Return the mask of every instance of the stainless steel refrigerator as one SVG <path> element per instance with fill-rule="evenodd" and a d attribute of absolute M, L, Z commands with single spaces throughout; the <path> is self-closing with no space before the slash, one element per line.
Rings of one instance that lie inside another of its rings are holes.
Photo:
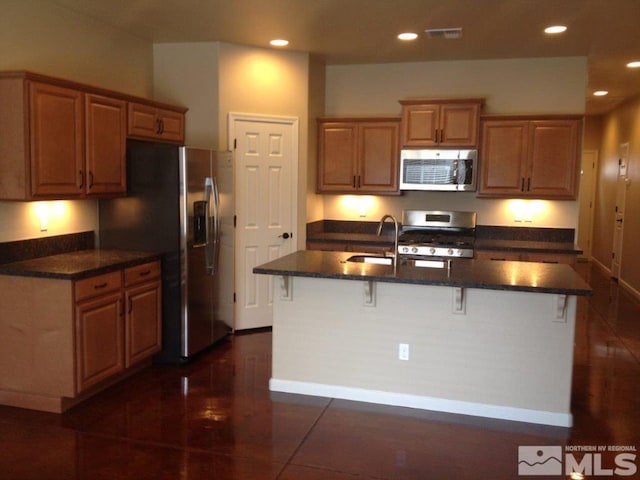
<path fill-rule="evenodd" d="M 163 349 L 154 359 L 163 363 L 182 363 L 226 336 L 233 329 L 233 250 L 234 240 L 233 213 L 233 170 L 231 153 L 133 140 L 127 140 L 127 197 L 98 201 L 99 226 L 98 243 L 100 248 L 150 251 L 162 254 L 163 316 Z"/>

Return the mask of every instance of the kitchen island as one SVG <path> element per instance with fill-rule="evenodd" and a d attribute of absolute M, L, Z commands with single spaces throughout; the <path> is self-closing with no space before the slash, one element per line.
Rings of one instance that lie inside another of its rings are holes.
<path fill-rule="evenodd" d="M 395 275 L 392 266 L 349 261 L 354 252 L 300 251 L 255 268 L 254 273 L 274 275 L 273 362 L 270 390 L 313 395 L 568 427 L 572 424 L 570 406 L 574 335 L 578 297 L 592 294 L 589 285 L 568 265 L 482 260 L 453 260 L 449 269 L 399 265 Z M 407 360 L 400 360 L 399 350 Z"/>

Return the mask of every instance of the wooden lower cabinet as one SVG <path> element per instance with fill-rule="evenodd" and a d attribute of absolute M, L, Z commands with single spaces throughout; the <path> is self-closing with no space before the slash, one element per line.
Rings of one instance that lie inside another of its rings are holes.
<path fill-rule="evenodd" d="M 76 282 L 76 367 L 78 393 L 112 377 L 141 362 L 160 350 L 161 346 L 161 302 L 160 263 L 156 261 L 86 279 Z M 78 303 L 78 295 L 82 299 Z"/>
<path fill-rule="evenodd" d="M 159 260 L 78 280 L 0 275 L 0 336 L 3 340 L 3 347 L 0 351 L 0 404 L 60 413 L 149 363 L 151 355 L 161 349 L 161 269 Z"/>
<path fill-rule="evenodd" d="M 122 293 L 118 291 L 79 303 L 76 307 L 76 361 L 77 391 L 81 392 L 123 371 L 124 367 L 123 347 L 124 343 L 122 312 Z"/>
<path fill-rule="evenodd" d="M 125 367 L 128 368 L 146 359 L 161 349 L 162 336 L 161 319 L 162 298 L 160 276 L 160 267 L 158 262 L 152 263 L 126 269 L 124 274 L 125 278 L 125 286 L 124 299 L 126 308 L 125 321 Z"/>

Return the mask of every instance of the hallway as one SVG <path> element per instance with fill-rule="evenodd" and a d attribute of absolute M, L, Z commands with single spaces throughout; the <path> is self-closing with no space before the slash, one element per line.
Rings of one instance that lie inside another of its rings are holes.
<path fill-rule="evenodd" d="M 569 429 L 446 414 L 330 399 L 269 393 L 271 334 L 267 331 L 238 335 L 184 367 L 155 365 L 83 403 L 62 416 L 0 406 L 0 477 L 4 480 L 128 480 L 270 479 L 289 480 L 423 479 L 518 479 L 518 446 L 574 445 L 640 446 L 640 304 L 589 264 L 579 264 L 577 268 L 593 287 L 594 297 L 579 299 L 573 385 L 574 428 Z M 603 462 L 613 466 L 614 453 L 603 456 Z"/>

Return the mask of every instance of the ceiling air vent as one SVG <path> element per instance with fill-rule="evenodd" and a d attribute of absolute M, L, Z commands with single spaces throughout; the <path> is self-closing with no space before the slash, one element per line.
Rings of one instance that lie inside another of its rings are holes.
<path fill-rule="evenodd" d="M 425 32 L 428 38 L 433 38 L 456 39 L 461 38 L 462 34 L 462 27 L 457 27 L 455 28 L 446 28 L 430 29 L 426 29 Z"/>

